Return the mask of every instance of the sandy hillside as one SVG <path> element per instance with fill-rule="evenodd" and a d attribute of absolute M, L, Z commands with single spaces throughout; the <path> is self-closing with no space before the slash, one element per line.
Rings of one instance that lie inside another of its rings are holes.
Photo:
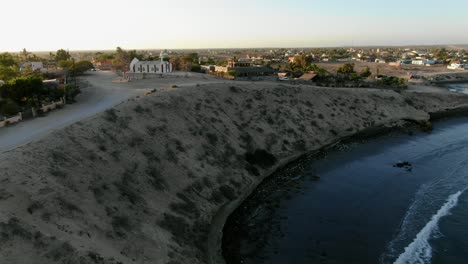
<path fill-rule="evenodd" d="M 429 113 L 457 107 L 468 104 L 468 97 L 459 94 L 399 93 L 384 90 L 340 89 L 245 83 L 233 85 L 210 84 L 161 92 L 139 99 L 133 99 L 113 109 L 53 133 L 39 141 L 0 155 L 0 263 L 7 263 L 221 263 L 219 252 L 220 229 L 229 212 L 274 169 L 295 157 L 371 127 L 399 124 L 401 120 L 428 121 Z"/>

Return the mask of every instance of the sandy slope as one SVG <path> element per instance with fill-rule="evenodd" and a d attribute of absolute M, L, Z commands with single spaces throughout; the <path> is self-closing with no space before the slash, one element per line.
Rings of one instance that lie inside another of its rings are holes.
<path fill-rule="evenodd" d="M 292 158 L 331 143 L 342 137 L 350 135 L 374 126 L 399 124 L 401 120 L 427 121 L 429 113 L 468 104 L 468 97 L 457 94 L 405 93 L 401 94 L 390 91 L 355 89 L 336 89 L 279 85 L 269 83 L 245 84 L 208 84 L 190 88 L 173 89 L 130 101 L 103 113 L 54 132 L 38 141 L 9 152 L 0 154 L 0 263 L 222 263 L 219 254 L 220 229 L 229 212 L 272 171 Z"/>
<path fill-rule="evenodd" d="M 158 79 L 156 83 L 154 80 L 142 80 L 135 83 L 116 83 L 112 81 L 118 77 L 114 72 L 97 71 L 99 72 L 89 72 L 86 76 L 82 77 L 82 82 L 87 85 L 82 85 L 82 94 L 78 95 L 76 103 L 69 105 L 59 111 L 54 111 L 43 117 L 25 121 L 13 126 L 0 129 L 0 152 L 7 151 L 41 138 L 47 135 L 54 130 L 59 129 L 101 112 L 118 104 L 132 97 L 141 96 L 147 91 L 154 89 L 165 89 L 175 84 L 181 86 L 187 85 L 192 86 L 198 83 L 211 83 L 220 81 L 209 76 L 204 76 L 194 73 L 187 74 L 181 73 L 175 77 L 167 77 L 163 79 Z"/>

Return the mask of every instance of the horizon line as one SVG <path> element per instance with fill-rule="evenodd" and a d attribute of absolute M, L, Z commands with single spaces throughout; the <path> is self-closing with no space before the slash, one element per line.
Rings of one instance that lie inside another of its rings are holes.
<path fill-rule="evenodd" d="M 360 45 L 326 46 L 275 46 L 253 47 L 240 47 L 236 48 L 232 47 L 226 48 L 185 48 L 125 48 L 121 46 L 116 46 L 115 48 L 111 49 L 72 49 L 60 48 L 72 52 L 93 52 L 106 51 L 104 52 L 114 51 L 118 47 L 122 48 L 124 50 L 149 51 L 147 50 L 177 50 L 181 51 L 186 50 L 237 50 L 260 49 L 318 49 L 322 48 L 326 49 L 339 48 L 391 48 L 414 47 L 431 47 L 454 46 L 467 46 L 468 48 L 468 43 L 459 43 L 457 44 L 420 44 L 398 45 Z M 30 50 L 26 49 L 27 51 L 40 53 L 47 52 L 53 52 L 57 50 Z M 4 51 L 0 50 L 0 53 L 19 53 L 23 50 L 21 49 L 17 51 Z"/>

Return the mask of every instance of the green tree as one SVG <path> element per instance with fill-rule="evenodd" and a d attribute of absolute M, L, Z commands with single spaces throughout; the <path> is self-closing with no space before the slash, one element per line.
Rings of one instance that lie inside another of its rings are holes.
<path fill-rule="evenodd" d="M 171 56 L 170 60 L 169 60 L 170 62 L 173 66 L 174 70 L 181 70 L 181 67 L 182 63 L 180 57 L 176 56 Z"/>
<path fill-rule="evenodd" d="M 83 61 L 76 62 L 73 66 L 72 71 L 73 71 L 75 75 L 80 75 L 89 70 L 93 69 L 94 67 L 94 66 L 91 62 L 86 60 L 81 60 Z"/>
<path fill-rule="evenodd" d="M 62 60 L 58 62 L 58 66 L 61 68 L 66 69 L 72 69 L 74 64 L 74 60 L 72 59 L 68 59 L 70 60 Z"/>
<path fill-rule="evenodd" d="M 340 74 L 342 74 L 346 76 L 350 76 L 351 74 L 355 73 L 354 66 L 355 66 L 354 63 L 346 63 L 337 69 L 337 73 Z"/>
<path fill-rule="evenodd" d="M 81 92 L 79 88 L 75 86 L 67 84 L 64 88 L 64 94 L 66 98 L 67 102 L 73 102 L 75 101 L 75 97 Z"/>
<path fill-rule="evenodd" d="M 297 65 L 294 63 L 290 63 L 286 66 L 286 70 L 290 72 L 295 72 L 297 69 Z"/>
<path fill-rule="evenodd" d="M 20 77 L 10 80 L 0 87 L 0 97 L 10 99 L 16 103 L 23 106 L 29 104 L 32 106 L 40 106 L 43 98 L 47 95 L 47 91 L 45 90 L 42 82 L 42 78 L 36 75 L 29 75 L 31 76 Z"/>
<path fill-rule="evenodd" d="M 0 114 L 7 117 L 10 116 L 12 116 L 20 112 L 20 109 L 18 105 L 13 101 L 9 99 L 8 100 L 4 100 L 0 101 Z"/>
<path fill-rule="evenodd" d="M 206 62 L 206 64 L 210 65 L 214 65 L 215 64 L 215 60 L 212 58 L 210 56 Z"/>
<path fill-rule="evenodd" d="M 230 70 L 228 73 L 228 75 L 233 77 L 237 77 L 237 72 L 234 70 Z"/>
<path fill-rule="evenodd" d="M 364 78 L 367 78 L 371 76 L 372 74 L 372 72 L 371 72 L 369 67 L 367 66 L 366 68 L 361 71 L 360 76 Z"/>
<path fill-rule="evenodd" d="M 301 70 L 302 72 L 306 72 L 310 67 L 313 60 L 312 56 L 311 56 L 303 54 L 295 56 L 294 63 L 296 64 L 297 68 Z"/>
<path fill-rule="evenodd" d="M 5 52 L 5 53 L 0 54 L 0 66 L 8 67 L 17 66 L 17 63 L 14 57 L 9 53 Z"/>
<path fill-rule="evenodd" d="M 12 66 L 9 67 L 0 65 L 0 80 L 7 81 L 8 81 L 19 76 L 20 74 L 18 67 Z"/>
<path fill-rule="evenodd" d="M 315 72 L 319 77 L 324 78 L 331 76 L 331 73 L 326 70 L 325 69 L 320 67 L 315 64 L 313 64 L 310 68 L 310 70 Z"/>
<path fill-rule="evenodd" d="M 130 63 L 137 55 L 136 51 L 127 52 L 120 47 L 116 47 L 116 53 L 114 59 L 112 63 L 114 68 L 118 71 L 128 71 Z"/>
<path fill-rule="evenodd" d="M 181 61 L 181 69 L 185 71 L 192 71 L 192 69 L 197 69 L 197 67 L 195 66 L 199 65 L 199 58 L 198 53 L 190 53 L 185 55 L 180 59 Z"/>
<path fill-rule="evenodd" d="M 71 56 L 68 51 L 67 51 L 63 49 L 59 49 L 59 51 L 58 49 L 55 56 L 55 60 L 58 62 L 62 61 L 66 61 L 70 59 L 71 57 Z"/>

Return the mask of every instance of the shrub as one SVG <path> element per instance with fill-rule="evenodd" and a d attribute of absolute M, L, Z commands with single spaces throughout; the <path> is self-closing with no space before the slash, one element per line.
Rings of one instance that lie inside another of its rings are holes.
<path fill-rule="evenodd" d="M 98 147 L 100 151 L 105 152 L 107 151 L 107 149 L 105 145 L 99 145 L 99 147 Z"/>
<path fill-rule="evenodd" d="M 112 219 L 112 226 L 117 235 L 121 237 L 125 237 L 125 231 L 131 231 L 132 227 L 132 225 L 129 217 L 124 215 L 119 215 L 121 216 L 114 216 Z"/>
<path fill-rule="evenodd" d="M 47 257 L 52 259 L 55 261 L 57 261 L 65 257 L 72 256 L 75 250 L 68 242 L 64 242 L 50 251 L 46 254 Z"/>
<path fill-rule="evenodd" d="M 192 200 L 187 197 L 182 193 L 178 193 L 177 195 L 179 199 L 180 199 L 184 202 L 175 203 L 171 203 L 170 206 L 171 210 L 182 215 L 184 215 L 191 218 L 193 217 L 197 218 L 200 214 L 196 205 Z"/>
<path fill-rule="evenodd" d="M 61 209 L 69 212 L 70 213 L 76 212 L 79 213 L 83 213 L 83 212 L 79 207 L 72 203 L 66 200 L 62 197 L 58 197 L 57 200 Z"/>
<path fill-rule="evenodd" d="M 163 228 L 169 231 L 173 235 L 175 240 L 180 244 L 184 242 L 188 237 L 188 235 L 190 231 L 190 227 L 186 220 L 184 218 L 165 213 L 163 219 L 159 221 L 158 222 L 157 224 Z"/>
<path fill-rule="evenodd" d="M 378 81 L 378 84 L 384 86 L 392 88 L 407 88 L 407 83 L 406 85 L 407 80 L 406 79 L 393 76 L 387 76 L 381 75 L 378 77 L 382 78 Z"/>
<path fill-rule="evenodd" d="M 138 105 L 134 108 L 134 110 L 135 112 L 141 114 L 144 112 L 145 112 L 145 110 L 142 106 Z"/>
<path fill-rule="evenodd" d="M 105 120 L 110 121 L 108 122 L 116 123 L 118 119 L 118 117 L 115 110 L 113 109 L 109 109 L 105 111 L 105 115 L 104 116 Z"/>
<path fill-rule="evenodd" d="M 43 204 L 40 202 L 36 201 L 32 203 L 27 209 L 27 211 L 31 214 L 35 213 L 34 212 L 43 208 Z"/>
<path fill-rule="evenodd" d="M 142 152 L 142 154 L 149 160 L 147 161 L 154 162 L 159 162 L 160 160 L 160 159 L 155 153 L 155 152 L 149 149 L 144 149 Z"/>
<path fill-rule="evenodd" d="M 144 142 L 144 139 L 138 136 L 133 136 L 130 141 L 129 144 L 130 147 L 134 147 L 139 146 Z"/>
<path fill-rule="evenodd" d="M 214 146 L 217 144 L 218 138 L 216 134 L 208 133 L 207 136 L 207 138 L 210 144 Z"/>
<path fill-rule="evenodd" d="M 219 190 L 224 197 L 225 197 L 229 200 L 233 200 L 237 197 L 236 193 L 234 189 L 228 185 L 224 185 L 220 187 Z"/>
<path fill-rule="evenodd" d="M 134 190 L 135 189 L 131 186 L 130 186 L 128 182 L 123 181 L 121 182 L 115 183 L 115 185 L 119 191 L 121 195 L 122 196 L 126 197 L 129 201 L 131 203 L 135 205 L 136 204 L 143 202 L 143 200 L 138 191 Z"/>
<path fill-rule="evenodd" d="M 120 152 L 116 150 L 116 151 L 111 152 L 110 154 L 114 159 L 115 161 L 119 161 L 120 159 Z"/>
<path fill-rule="evenodd" d="M 230 86 L 229 88 L 231 92 L 236 93 L 242 92 L 241 91 L 241 90 L 235 86 Z"/>
<path fill-rule="evenodd" d="M 257 149 L 253 152 L 249 152 L 245 154 L 245 159 L 249 164 L 254 165 L 258 165 L 264 168 L 268 168 L 271 167 L 276 164 L 277 160 L 275 156 L 265 150 L 261 149 Z"/>
<path fill-rule="evenodd" d="M 146 129 L 147 134 L 151 136 L 155 136 L 157 131 L 157 127 L 151 126 L 147 126 Z"/>
<path fill-rule="evenodd" d="M 16 236 L 27 240 L 31 240 L 32 236 L 32 233 L 24 228 L 21 224 L 18 218 L 14 217 L 9 219 L 8 223 L 0 223 L 0 232 L 1 230 L 0 242 L 5 241 L 11 239 Z"/>
<path fill-rule="evenodd" d="M 4 101 L 0 101 L 0 114 L 4 116 L 12 116 L 17 114 L 20 110 L 19 106 L 13 101 L 11 100 L 8 100 Z"/>
<path fill-rule="evenodd" d="M 60 178 L 64 178 L 68 175 L 65 172 L 60 170 L 56 168 L 52 168 L 51 170 L 50 168 L 50 174 L 56 177 Z"/>
<path fill-rule="evenodd" d="M 160 191 L 164 190 L 167 188 L 167 184 L 165 180 L 158 169 L 155 167 L 149 167 L 146 171 L 147 174 L 150 178 L 150 182 L 153 187 L 157 190 Z"/>

